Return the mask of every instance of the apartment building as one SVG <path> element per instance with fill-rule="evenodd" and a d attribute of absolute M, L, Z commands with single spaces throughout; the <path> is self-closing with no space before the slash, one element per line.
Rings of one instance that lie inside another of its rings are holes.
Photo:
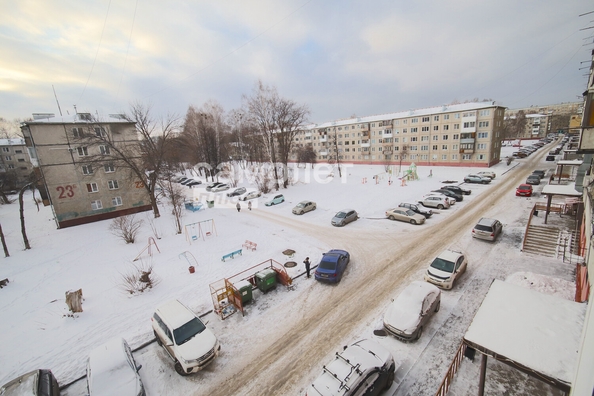
<path fill-rule="evenodd" d="M 505 115 L 505 119 L 514 119 L 521 110 L 526 116 L 526 124 L 523 134 L 519 137 L 528 139 L 533 138 L 539 138 L 544 137 L 550 133 L 556 133 L 560 129 L 566 133 L 568 128 L 571 132 L 571 121 L 567 124 L 560 124 L 554 120 L 564 116 L 580 121 L 583 108 L 583 102 L 568 102 L 564 103 L 541 106 L 533 106 L 524 108 L 512 109 L 506 109 Z"/>
<path fill-rule="evenodd" d="M 79 113 L 72 116 L 56 117 L 52 114 L 33 114 L 34 120 L 22 123 L 21 129 L 35 169 L 40 179 L 39 189 L 45 205 L 51 204 L 58 228 L 63 228 L 117 217 L 144 211 L 151 210 L 150 199 L 142 183 L 126 167 L 114 160 L 110 153 L 110 145 L 102 145 L 96 137 L 107 137 L 115 147 L 136 147 L 139 143 L 135 123 L 127 121 L 120 116 L 96 117 L 86 113 Z"/>
<path fill-rule="evenodd" d="M 26 184 L 33 168 L 27 150 L 24 139 L 20 138 L 11 138 L 9 139 L 0 139 L 0 182 L 3 189 L 15 189 L 20 188 Z"/>
<path fill-rule="evenodd" d="M 311 125 L 296 135 L 296 143 L 299 148 L 310 144 L 318 156 L 319 161 L 334 161 L 337 155 L 340 161 L 358 164 L 410 164 L 440 166 L 492 166 L 500 161 L 502 137 L 500 133 L 504 116 L 505 108 L 492 102 L 481 102 L 449 105 L 374 116 L 362 117 Z"/>

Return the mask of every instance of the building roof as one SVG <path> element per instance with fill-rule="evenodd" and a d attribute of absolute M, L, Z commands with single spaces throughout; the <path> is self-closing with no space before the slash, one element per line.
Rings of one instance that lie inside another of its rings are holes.
<path fill-rule="evenodd" d="M 318 124 L 311 124 L 306 127 L 310 129 L 347 125 L 358 123 L 364 123 L 381 121 L 385 120 L 400 119 L 416 116 L 420 116 L 437 115 L 443 113 L 447 113 L 476 110 L 497 107 L 504 107 L 491 102 L 478 102 L 459 104 L 438 106 L 427 108 L 403 111 L 394 113 L 389 113 L 363 117 L 357 117 Z"/>
<path fill-rule="evenodd" d="M 558 387 L 569 387 L 573 378 L 586 309 L 586 305 L 549 295 L 499 280 L 494 280 L 487 294 L 475 316 L 464 337 L 465 343 L 488 355 L 504 361 L 512 366 L 529 371 Z"/>
<path fill-rule="evenodd" d="M 548 184 L 544 186 L 541 192 L 541 195 L 555 195 L 572 196 L 576 196 L 578 197 L 583 195 L 583 193 L 576 190 L 575 187 L 575 182 L 565 185 L 559 184 Z"/>
<path fill-rule="evenodd" d="M 34 113 L 33 115 L 34 121 L 27 121 L 23 123 L 27 125 L 32 124 L 69 124 L 92 123 L 112 124 L 117 123 L 135 123 L 125 119 L 123 115 L 119 114 L 113 114 L 105 115 L 85 113 L 77 113 L 72 115 L 60 116 L 56 116 L 52 113 Z"/>

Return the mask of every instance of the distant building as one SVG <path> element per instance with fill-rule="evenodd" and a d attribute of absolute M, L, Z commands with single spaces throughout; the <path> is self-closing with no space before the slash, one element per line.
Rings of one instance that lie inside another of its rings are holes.
<path fill-rule="evenodd" d="M 73 116 L 56 117 L 52 114 L 34 114 L 34 120 L 22 123 L 21 129 L 31 156 L 32 162 L 41 181 L 39 189 L 45 205 L 52 204 L 58 228 L 62 228 L 112 218 L 144 211 L 151 210 L 150 199 L 143 185 L 127 168 L 112 160 L 106 160 L 104 156 L 109 147 L 94 143 L 88 137 L 97 134 L 108 137 L 116 147 L 133 147 L 139 144 L 135 123 L 116 116 L 95 119 L 89 114 L 78 113 Z"/>
<path fill-rule="evenodd" d="M 418 165 L 449 166 L 492 166 L 500 161 L 502 137 L 500 131 L 503 121 L 505 108 L 492 102 L 482 102 L 448 105 L 374 116 L 362 117 L 310 125 L 296 135 L 297 148 L 310 145 L 316 153 L 320 161 L 334 161 L 337 154 L 340 161 L 358 164 L 408 164 L 413 162 Z M 297 160 L 294 155 L 291 160 Z"/>
<path fill-rule="evenodd" d="M 26 184 L 33 169 L 24 139 L 18 138 L 12 138 L 10 139 L 0 139 L 0 183 L 5 190 L 10 189 L 15 189 L 20 188 Z"/>
<path fill-rule="evenodd" d="M 541 138 L 546 136 L 550 133 L 556 133 L 560 131 L 567 132 L 572 128 L 570 120 L 581 120 L 581 116 L 583 109 L 583 102 L 568 102 L 557 104 L 511 109 L 507 109 L 505 113 L 505 119 L 515 118 L 520 111 L 524 112 L 526 119 L 526 124 L 525 129 L 522 135 L 517 137 L 526 139 L 535 138 Z M 558 126 L 554 121 L 554 118 L 566 117 L 568 122 Z M 579 133 L 576 129 L 575 133 Z"/>

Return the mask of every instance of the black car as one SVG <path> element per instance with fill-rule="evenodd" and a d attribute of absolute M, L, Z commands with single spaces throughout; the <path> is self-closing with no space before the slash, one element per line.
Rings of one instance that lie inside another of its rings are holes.
<path fill-rule="evenodd" d="M 527 179 L 526 180 L 526 184 L 537 185 L 541 184 L 540 183 L 540 178 L 538 175 L 532 174 L 534 175 L 529 175 Z"/>
<path fill-rule="evenodd" d="M 217 186 L 221 185 L 225 183 L 217 182 L 215 182 L 210 184 L 206 187 L 206 191 L 210 191 L 215 187 L 219 187 Z"/>
<path fill-rule="evenodd" d="M 463 195 L 457 193 L 451 190 L 447 189 L 441 189 L 437 190 L 432 190 L 432 192 L 440 193 L 447 196 L 455 199 L 457 203 L 463 200 Z"/>
<path fill-rule="evenodd" d="M 401 203 L 400 202 L 399 207 L 407 208 L 411 210 L 416 213 L 420 214 L 427 218 L 431 217 L 432 213 L 432 210 L 425 207 L 424 206 L 411 203 Z"/>
<path fill-rule="evenodd" d="M 534 170 L 532 174 L 535 175 L 539 176 L 540 179 L 544 178 L 544 177 L 546 173 L 546 171 L 542 170 Z"/>
<path fill-rule="evenodd" d="M 194 180 L 184 185 L 188 186 L 187 187 L 191 188 L 195 186 L 203 184 L 202 183 L 202 182 L 198 180 Z"/>
<path fill-rule="evenodd" d="M 452 191 L 458 194 L 463 195 L 470 195 L 472 191 L 471 190 L 462 188 L 458 186 L 448 185 L 444 186 L 442 186 L 441 189 L 447 189 Z"/>

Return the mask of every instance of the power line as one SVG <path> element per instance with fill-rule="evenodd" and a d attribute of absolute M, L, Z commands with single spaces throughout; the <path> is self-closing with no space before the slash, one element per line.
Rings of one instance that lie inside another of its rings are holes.
<path fill-rule="evenodd" d="M 118 85 L 118 88 L 116 92 L 116 98 L 120 97 L 119 96 L 119 93 L 123 79 L 127 62 L 127 58 L 129 54 L 130 45 L 131 43 L 131 39 L 135 22 L 136 12 L 137 12 L 138 0 L 136 0 L 134 12 L 133 17 L 132 24 L 129 36 L 128 44 L 126 53 L 123 66 L 122 67 L 122 71 L 120 81 Z"/>

